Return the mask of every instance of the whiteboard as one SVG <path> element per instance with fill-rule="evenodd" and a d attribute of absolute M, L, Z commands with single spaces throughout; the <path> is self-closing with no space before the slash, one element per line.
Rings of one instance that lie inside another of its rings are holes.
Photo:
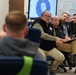
<path fill-rule="evenodd" d="M 29 1 L 28 5 L 29 3 L 28 10 L 28 18 L 30 19 L 34 19 L 41 16 L 42 12 L 44 12 L 46 10 L 51 12 L 53 17 L 54 16 L 56 15 L 57 7 L 56 8 L 57 4 L 57 1 L 55 0 L 29 0 Z M 26 9 L 25 6 L 24 9 Z"/>
<path fill-rule="evenodd" d="M 66 12 L 70 14 L 71 16 L 76 13 L 76 0 L 58 0 L 57 9 L 57 15 L 59 16 L 64 12 Z"/>

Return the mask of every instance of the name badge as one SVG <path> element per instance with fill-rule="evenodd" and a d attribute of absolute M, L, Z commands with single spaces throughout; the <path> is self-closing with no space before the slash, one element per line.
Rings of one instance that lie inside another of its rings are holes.
<path fill-rule="evenodd" d="M 51 26 L 49 29 L 52 31 L 52 30 Z"/>

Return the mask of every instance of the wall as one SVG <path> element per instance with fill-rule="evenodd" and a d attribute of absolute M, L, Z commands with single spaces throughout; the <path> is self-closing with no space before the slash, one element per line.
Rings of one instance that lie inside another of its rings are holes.
<path fill-rule="evenodd" d="M 29 0 L 24 0 L 24 12 L 28 18 L 28 4 Z"/>
<path fill-rule="evenodd" d="M 75 13 L 76 13 L 76 0 L 58 0 L 57 13 L 57 15 L 61 15 L 62 12 L 66 12 L 70 14 L 71 15 Z"/>
<path fill-rule="evenodd" d="M 0 31 L 2 28 L 3 23 L 4 25 L 4 21 L 5 17 L 9 10 L 9 0 L 0 0 Z"/>

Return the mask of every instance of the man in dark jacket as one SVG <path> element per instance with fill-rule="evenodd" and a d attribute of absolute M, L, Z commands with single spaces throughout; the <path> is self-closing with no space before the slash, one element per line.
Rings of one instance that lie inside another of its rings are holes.
<path fill-rule="evenodd" d="M 71 32 L 71 36 L 74 38 L 76 38 L 76 14 L 73 14 L 73 19 L 70 23 Z"/>
<path fill-rule="evenodd" d="M 71 24 L 68 22 L 67 21 L 68 17 L 68 13 L 64 12 L 63 12 L 59 20 L 59 26 L 61 27 L 63 32 L 66 36 L 70 36 L 71 38 L 71 29 L 69 25 Z"/>
<path fill-rule="evenodd" d="M 56 44 L 61 44 L 60 40 L 57 36 L 56 38 L 53 28 L 53 25 L 50 23 L 51 19 L 51 13 L 48 11 L 44 11 L 42 14 L 40 20 L 39 18 L 37 22 L 36 20 L 33 26 L 33 27 L 38 29 L 41 30 L 41 37 L 40 50 L 42 50 L 45 54 L 46 55 L 51 57 L 55 59 L 50 67 L 50 75 L 55 75 L 54 71 L 58 69 L 57 68 L 64 60 L 64 55 L 56 48 Z"/>

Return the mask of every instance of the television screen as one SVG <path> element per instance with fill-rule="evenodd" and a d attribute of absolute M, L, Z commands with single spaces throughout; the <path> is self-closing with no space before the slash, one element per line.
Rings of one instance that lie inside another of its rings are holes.
<path fill-rule="evenodd" d="M 46 10 L 50 11 L 52 14 L 52 16 L 55 16 L 56 15 L 57 7 L 57 0 L 29 0 L 28 13 L 28 19 L 34 19 L 41 16 L 41 13 Z"/>

